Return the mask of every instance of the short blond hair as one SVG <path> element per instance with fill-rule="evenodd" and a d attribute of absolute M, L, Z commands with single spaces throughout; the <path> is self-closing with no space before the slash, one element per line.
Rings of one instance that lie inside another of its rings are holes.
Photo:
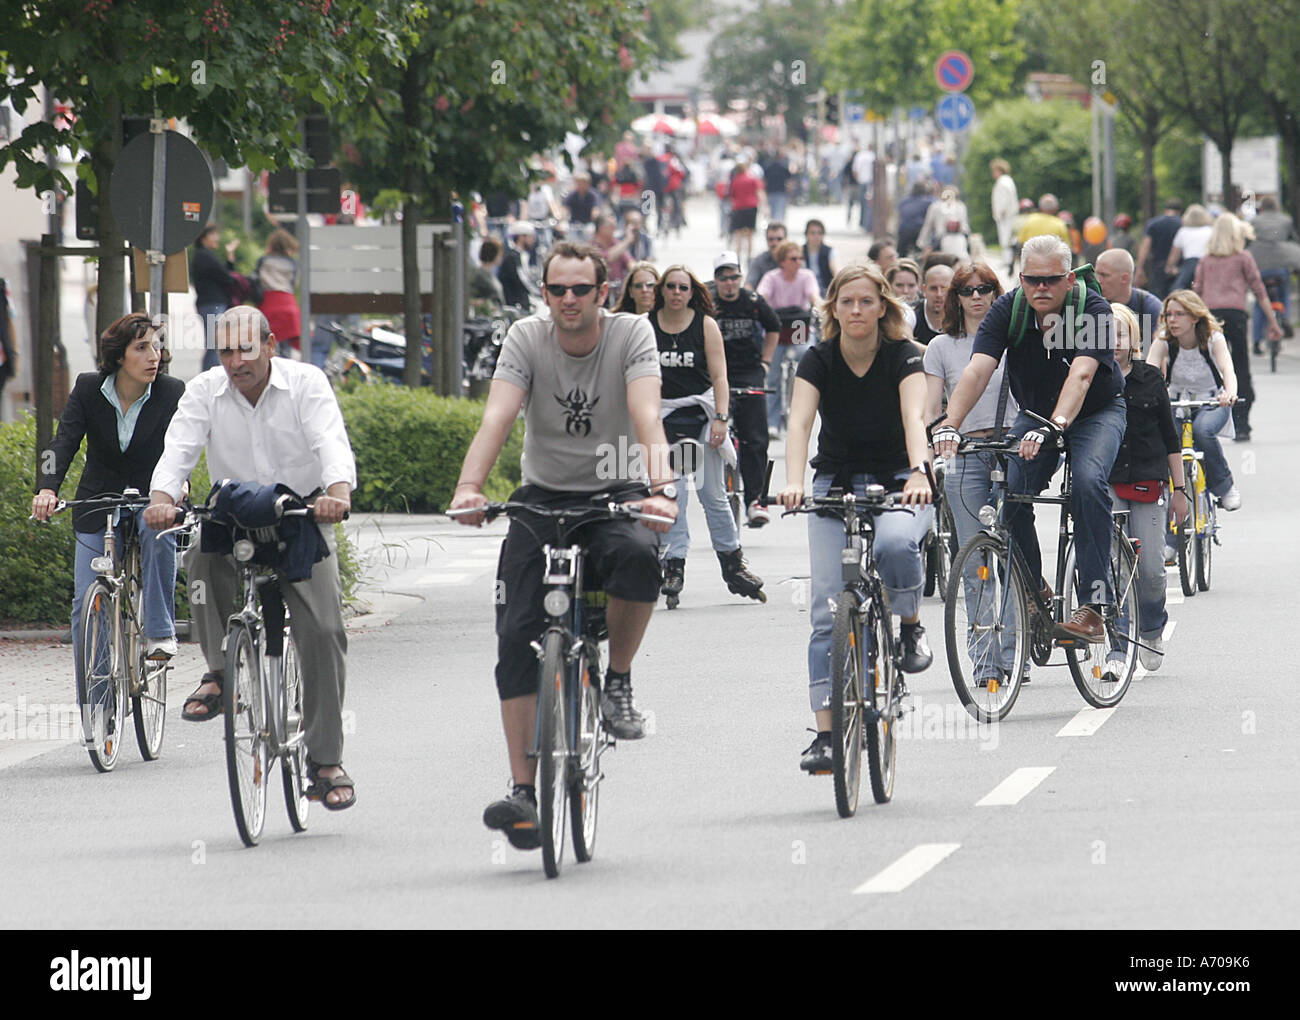
<path fill-rule="evenodd" d="M 1115 336 L 1118 337 L 1118 324 L 1123 322 L 1127 329 L 1132 357 L 1139 359 L 1142 355 L 1142 341 L 1140 324 L 1136 315 L 1127 305 L 1113 301 L 1111 308 L 1116 325 Z"/>

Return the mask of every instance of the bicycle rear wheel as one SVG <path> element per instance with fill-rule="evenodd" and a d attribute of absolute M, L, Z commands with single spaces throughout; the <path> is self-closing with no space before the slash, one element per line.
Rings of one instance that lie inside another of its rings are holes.
<path fill-rule="evenodd" d="M 1206 528 L 1195 536 L 1197 551 L 1196 586 L 1201 591 L 1207 591 L 1211 588 L 1213 548 L 1217 527 L 1217 511 L 1212 497 L 1207 491 L 1203 497 Z"/>
<path fill-rule="evenodd" d="M 257 650 L 247 626 L 236 622 L 227 630 L 223 692 L 226 755 L 232 807 L 240 837 L 246 846 L 255 846 L 260 837 L 265 819 L 268 764 L 268 748 L 266 734 L 267 707 L 264 701 Z"/>
<path fill-rule="evenodd" d="M 900 710 L 898 688 L 899 682 L 891 619 L 887 597 L 879 587 L 866 606 L 866 617 L 863 629 L 865 638 L 869 645 L 864 678 L 865 690 L 864 722 L 867 748 L 869 778 L 874 800 L 882 804 L 891 800 L 894 785 L 896 756 L 895 724 Z"/>
<path fill-rule="evenodd" d="M 1114 602 L 1113 614 L 1105 622 L 1106 638 L 1098 643 L 1076 642 L 1064 645 L 1067 661 L 1077 689 L 1088 704 L 1097 708 L 1112 707 L 1120 702 L 1127 690 L 1136 664 L 1140 629 L 1138 598 L 1137 556 L 1118 522 L 1112 534 L 1111 550 L 1108 559 L 1108 582 Z M 1074 546 L 1072 542 L 1067 555 L 1066 577 L 1072 578 L 1066 592 L 1066 619 L 1070 616 L 1079 603 Z"/>
<path fill-rule="evenodd" d="M 1195 580 L 1198 567 L 1197 560 L 1199 546 L 1196 540 L 1196 518 L 1200 511 L 1199 503 L 1200 497 L 1196 495 L 1199 466 L 1195 460 L 1184 460 L 1187 488 L 1193 494 L 1188 520 L 1178 524 L 1176 535 L 1176 544 L 1179 575 L 1181 589 L 1185 597 L 1193 597 L 1197 592 Z"/>
<path fill-rule="evenodd" d="M 863 645 L 862 622 L 856 595 L 847 588 L 838 595 L 833 624 L 830 682 L 832 750 L 832 773 L 836 807 L 840 816 L 847 818 L 856 812 L 859 796 L 865 707 L 863 685 Z"/>
<path fill-rule="evenodd" d="M 729 506 L 737 529 L 741 528 L 743 504 L 741 485 L 737 470 L 729 464 L 724 464 L 724 485 Z"/>
<path fill-rule="evenodd" d="M 310 804 L 307 794 L 309 783 L 307 772 L 307 749 L 304 737 L 303 690 L 301 665 L 292 636 L 286 628 L 282 661 L 283 679 L 282 683 L 285 709 L 286 750 L 281 758 L 282 784 L 289 818 L 293 832 L 303 832 L 306 828 Z"/>
<path fill-rule="evenodd" d="M 88 588 L 83 601 L 81 621 L 81 667 L 78 679 L 78 703 L 81 713 L 86 746 L 92 763 L 99 772 L 110 772 L 116 764 L 125 727 L 127 694 L 126 662 L 114 634 L 116 605 L 109 583 L 98 578 Z"/>
<path fill-rule="evenodd" d="M 555 878 L 560 874 L 565 839 L 566 805 L 568 793 L 567 766 L 568 754 L 564 699 L 566 660 L 562 633 L 554 630 L 545 634 L 541 668 L 538 705 L 538 800 L 544 870 L 548 878 Z"/>
<path fill-rule="evenodd" d="M 573 842 L 575 855 L 579 862 L 589 862 L 594 854 L 596 837 L 599 785 L 601 778 L 599 760 L 602 738 L 599 691 L 597 681 L 600 670 L 599 660 L 592 661 L 585 650 L 579 661 L 578 675 L 580 682 L 577 699 L 577 759 L 569 792 Z"/>
<path fill-rule="evenodd" d="M 1023 577 L 1004 542 L 982 531 L 963 547 L 954 561 L 945 604 L 945 637 L 950 674 L 957 695 L 969 713 L 980 722 L 996 722 L 1006 717 L 1017 699 L 1025 671 L 1030 644 L 1030 617 Z"/>

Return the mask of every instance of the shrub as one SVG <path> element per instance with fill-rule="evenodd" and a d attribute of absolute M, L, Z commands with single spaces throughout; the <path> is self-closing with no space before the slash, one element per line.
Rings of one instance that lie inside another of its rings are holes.
<path fill-rule="evenodd" d="M 483 402 L 437 396 L 427 390 L 414 390 L 398 386 L 366 386 L 338 395 L 357 462 L 359 486 L 352 496 L 355 509 L 368 511 L 439 512 L 449 504 L 466 451 L 482 419 Z M 523 424 L 517 421 L 483 490 L 490 499 L 503 499 L 520 483 Z"/>

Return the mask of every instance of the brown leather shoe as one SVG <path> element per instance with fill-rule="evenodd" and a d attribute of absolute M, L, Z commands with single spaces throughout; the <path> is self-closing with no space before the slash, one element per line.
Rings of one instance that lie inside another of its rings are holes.
<path fill-rule="evenodd" d="M 1058 625 L 1055 634 L 1058 639 L 1079 640 L 1089 643 L 1100 643 L 1106 640 L 1104 621 L 1096 611 L 1088 606 L 1081 606 L 1075 610 L 1068 622 Z"/>

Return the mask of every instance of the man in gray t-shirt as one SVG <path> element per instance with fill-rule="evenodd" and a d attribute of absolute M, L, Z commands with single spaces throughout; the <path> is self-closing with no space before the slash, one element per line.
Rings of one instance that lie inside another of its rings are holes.
<path fill-rule="evenodd" d="M 513 498 L 525 502 L 571 506 L 600 491 L 639 500 L 645 512 L 674 520 L 678 511 L 660 415 L 660 374 L 654 334 L 645 318 L 602 311 L 609 288 L 605 263 L 591 246 L 562 243 L 553 246 L 543 269 L 544 296 L 551 318 L 531 317 L 514 324 L 504 341 L 479 429 L 467 453 L 450 509 L 472 510 L 485 504 L 481 488 L 522 408 L 525 420 L 523 485 Z M 511 795 L 490 805 L 483 815 L 486 826 L 502 830 L 515 848 L 532 850 L 540 845 L 534 778 L 536 762 L 527 756 L 534 740 L 539 666 L 531 645 L 545 629 L 542 543 L 551 539 L 544 519 L 512 520 L 499 560 L 497 613 L 498 657 L 496 678 L 513 782 Z M 667 532 L 669 524 L 623 520 L 589 523 L 578 534 L 608 596 L 609 668 L 603 683 L 602 712 L 605 727 L 622 740 L 644 737 L 644 720 L 633 704 L 630 670 L 661 588 L 657 533 Z M 459 517 L 462 524 L 481 524 L 481 513 Z M 656 495 L 642 496 L 647 479 Z"/>

